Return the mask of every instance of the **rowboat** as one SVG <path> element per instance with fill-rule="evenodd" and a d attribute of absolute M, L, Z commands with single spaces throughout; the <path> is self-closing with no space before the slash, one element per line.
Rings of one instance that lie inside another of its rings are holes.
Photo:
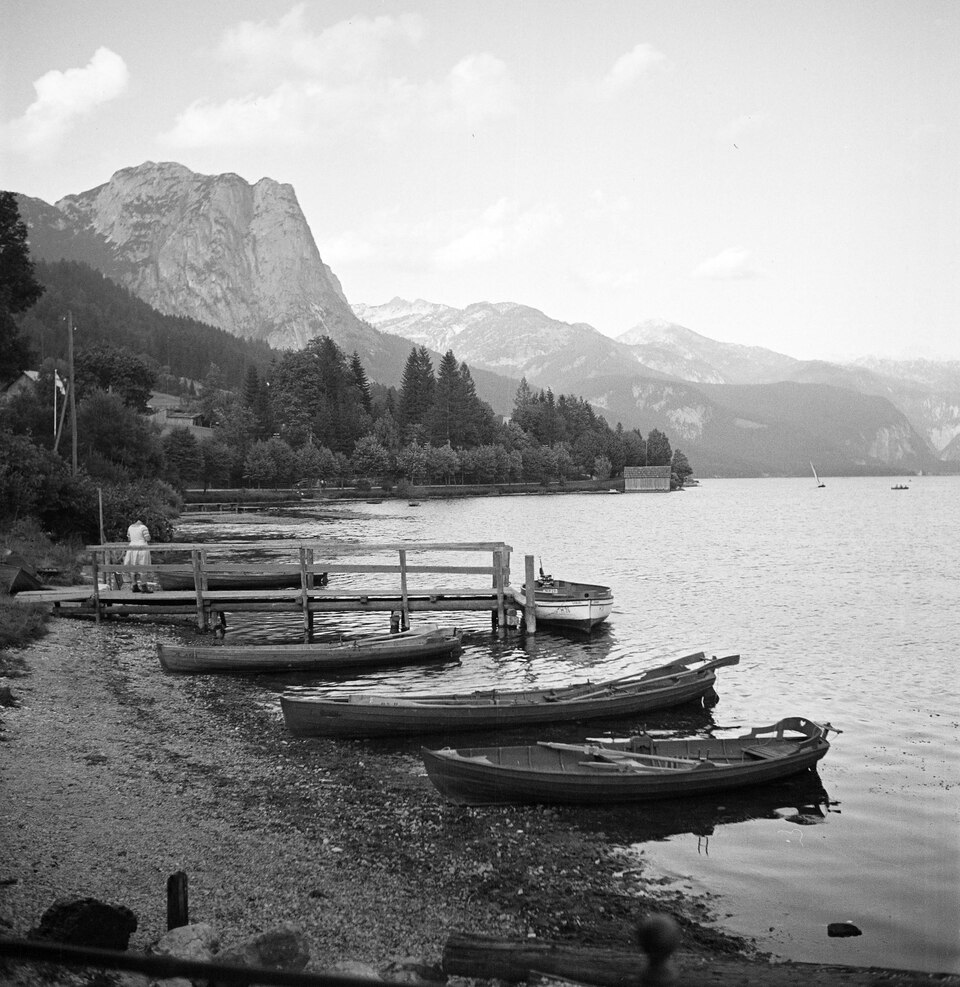
<path fill-rule="evenodd" d="M 290 688 L 281 695 L 281 707 L 288 730 L 299 736 L 363 737 L 501 728 L 522 725 L 621 717 L 676 706 L 701 699 L 713 689 L 719 667 L 739 664 L 739 654 L 709 660 L 700 652 L 655 668 L 605 682 L 586 682 L 560 687 L 515 691 L 487 690 L 467 694 L 381 695 L 367 693 L 339 694 L 316 688 Z"/>
<path fill-rule="evenodd" d="M 290 572 L 257 572 L 255 563 L 245 567 L 235 565 L 230 567 L 239 570 L 235 572 L 225 571 L 213 571 L 205 574 L 208 589 L 215 590 L 244 589 L 257 590 L 295 588 L 301 586 L 301 572 L 299 566 L 289 565 Z M 189 565 L 167 565 L 156 569 L 157 582 L 162 590 L 172 590 L 193 589 L 195 585 L 194 568 Z M 325 585 L 325 580 L 316 576 L 317 585 Z"/>
<path fill-rule="evenodd" d="M 458 655 L 461 649 L 461 632 L 457 629 L 427 625 L 420 630 L 369 636 L 351 640 L 291 645 L 233 645 L 183 646 L 158 644 L 159 659 L 163 668 L 172 672 L 268 672 L 350 670 L 387 665 L 398 665 Z"/>
<path fill-rule="evenodd" d="M 755 728 L 741 737 L 726 739 L 704 737 L 685 740 L 659 740 L 644 734 L 621 741 L 590 741 L 572 744 L 545 742 L 532 746 L 421 750 L 426 771 L 432 783 L 448 801 L 467 805 L 517 803 L 575 803 L 596 805 L 698 795 L 770 782 L 810 769 L 829 751 L 827 732 L 835 728 L 800 717 L 790 717 L 769 726 Z"/>
<path fill-rule="evenodd" d="M 608 586 L 557 579 L 543 573 L 541 567 L 540 576 L 535 582 L 534 607 L 537 621 L 559 623 L 585 630 L 590 630 L 609 616 L 613 607 L 613 594 Z M 523 607 L 526 602 L 526 584 L 514 594 L 516 602 Z"/>
<path fill-rule="evenodd" d="M 0 558 L 0 590 L 11 595 L 26 590 L 36 590 L 42 588 L 42 583 L 34 571 L 20 555 L 8 549 Z"/>

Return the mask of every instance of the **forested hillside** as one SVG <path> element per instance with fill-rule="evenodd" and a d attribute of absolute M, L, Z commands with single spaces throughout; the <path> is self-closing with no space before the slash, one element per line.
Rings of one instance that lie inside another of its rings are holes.
<path fill-rule="evenodd" d="M 249 365 L 264 373 L 279 354 L 265 343 L 241 339 L 222 330 L 191 319 L 161 314 L 97 271 L 78 261 L 35 262 L 36 280 L 46 288 L 40 300 L 22 319 L 21 325 L 34 350 L 38 364 L 48 357 L 63 358 L 66 354 L 65 316 L 71 312 L 75 329 L 75 346 L 79 349 L 91 349 L 105 344 L 126 349 L 155 365 L 160 374 L 202 381 L 214 363 L 219 367 L 223 386 L 232 389 L 241 387 Z"/>

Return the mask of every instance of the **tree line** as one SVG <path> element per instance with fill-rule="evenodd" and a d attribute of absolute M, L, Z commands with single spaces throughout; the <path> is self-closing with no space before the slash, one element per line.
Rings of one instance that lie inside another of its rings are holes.
<path fill-rule="evenodd" d="M 107 321 L 100 332 L 87 335 L 77 344 L 74 365 L 79 471 L 75 476 L 67 467 L 55 406 L 64 404 L 55 375 L 66 376 L 62 360 L 49 356 L 42 362 L 38 380 L 0 408 L 0 518 L 34 515 L 55 533 L 79 526 L 87 537 L 96 537 L 99 502 L 105 503 L 105 537 L 118 537 L 136 512 L 163 538 L 186 487 L 265 487 L 353 483 L 363 488 L 426 484 L 562 483 L 571 478 L 616 476 L 628 465 L 670 465 L 678 486 L 692 472 L 685 456 L 656 428 L 644 438 L 637 429 L 611 428 L 583 398 L 532 389 L 521 380 L 510 419 L 503 419 L 478 397 L 469 367 L 448 350 L 435 369 L 427 348 L 412 346 L 398 389 L 370 382 L 357 352 L 348 356 L 329 336 L 315 338 L 300 351 L 273 352 L 269 361 L 249 360 L 239 381 L 235 363 L 228 370 L 209 358 L 198 382 L 180 375 L 178 365 L 160 367 L 150 355 L 110 341 Z M 16 209 L 0 192 L 3 292 L 0 296 L 0 376 L 10 379 L 26 366 L 39 324 L 48 335 L 62 317 L 61 310 L 35 308 L 45 289 L 35 277 Z M 147 403 L 156 387 L 172 379 L 180 382 L 180 401 L 204 427 L 201 437 L 185 426 L 164 432 L 150 420 Z"/>

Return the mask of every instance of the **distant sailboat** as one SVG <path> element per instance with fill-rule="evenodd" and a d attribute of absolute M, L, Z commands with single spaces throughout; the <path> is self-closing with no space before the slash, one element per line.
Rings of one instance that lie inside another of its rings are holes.
<path fill-rule="evenodd" d="M 821 481 L 813 464 L 811 460 L 810 464 L 815 479 L 817 483 L 818 488 L 824 488 L 825 484 Z"/>

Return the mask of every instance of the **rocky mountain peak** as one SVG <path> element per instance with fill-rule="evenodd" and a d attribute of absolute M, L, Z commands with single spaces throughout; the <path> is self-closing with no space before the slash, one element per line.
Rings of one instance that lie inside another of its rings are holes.
<path fill-rule="evenodd" d="M 194 318 L 244 337 L 262 339 L 280 348 L 298 348 L 319 334 L 355 336 L 359 325 L 332 270 L 323 263 L 292 186 L 263 177 L 253 186 L 236 174 L 200 175 L 175 162 L 149 162 L 117 171 L 105 185 L 59 200 L 55 207 L 86 238 L 99 241 L 100 268 L 160 312 Z"/>

